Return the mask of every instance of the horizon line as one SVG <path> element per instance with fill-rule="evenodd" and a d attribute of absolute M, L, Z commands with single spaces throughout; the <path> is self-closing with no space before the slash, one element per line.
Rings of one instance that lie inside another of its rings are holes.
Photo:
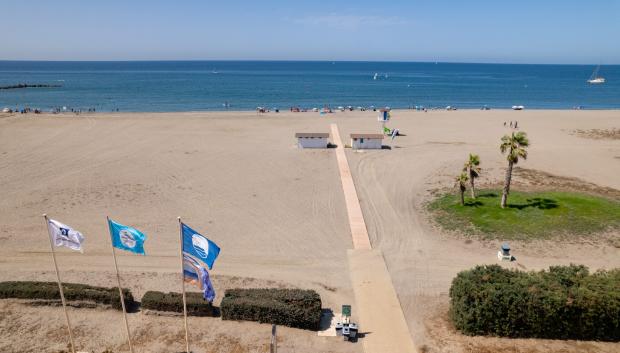
<path fill-rule="evenodd" d="M 486 62 L 482 61 L 478 62 L 472 61 L 443 61 L 389 60 L 351 60 L 303 59 L 142 59 L 116 60 L 97 60 L 93 59 L 87 60 L 66 60 L 44 59 L 0 59 L 0 63 L 5 62 L 56 62 L 79 63 L 85 62 L 100 63 L 120 63 L 143 62 L 292 62 L 296 62 L 300 63 L 304 62 L 327 63 L 409 63 L 432 64 L 466 64 L 505 65 L 551 65 L 574 66 L 591 66 L 595 65 L 608 66 L 619 66 L 620 64 L 582 63 L 532 63 L 510 62 Z"/>

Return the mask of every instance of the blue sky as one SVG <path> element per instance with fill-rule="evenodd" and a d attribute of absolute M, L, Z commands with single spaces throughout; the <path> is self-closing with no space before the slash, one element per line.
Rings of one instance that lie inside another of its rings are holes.
<path fill-rule="evenodd" d="M 202 59 L 267 60 L 358 60 L 537 63 L 620 64 L 620 0 L 578 0 L 400 1 L 333 0 L 329 1 L 268 1 L 129 0 L 83 1 L 73 0 L 3 0 L 0 4 L 0 60 L 198 60 Z"/>

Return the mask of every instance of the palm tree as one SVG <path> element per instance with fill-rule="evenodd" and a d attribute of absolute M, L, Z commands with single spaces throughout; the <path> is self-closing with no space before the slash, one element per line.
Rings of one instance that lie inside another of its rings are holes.
<path fill-rule="evenodd" d="M 460 191 L 460 197 L 461 205 L 463 206 L 465 205 L 464 194 L 466 190 L 467 180 L 468 182 L 468 177 L 466 173 L 461 173 L 460 175 L 455 178 L 456 182 L 456 187 L 457 185 Z"/>
<path fill-rule="evenodd" d="M 503 136 L 501 140 L 500 150 L 503 155 L 507 152 L 508 167 L 506 171 L 505 180 L 501 202 L 501 207 L 505 209 L 507 202 L 507 198 L 510 191 L 510 187 L 513 167 L 514 164 L 518 164 L 519 158 L 527 159 L 527 151 L 526 149 L 529 145 L 529 141 L 525 132 L 513 132 L 512 134 Z"/>
<path fill-rule="evenodd" d="M 481 172 L 481 168 L 479 167 L 480 163 L 480 159 L 478 155 L 470 153 L 468 161 L 464 164 L 463 171 L 466 172 L 469 178 L 471 189 L 471 195 L 474 200 L 476 198 L 475 191 L 475 179 L 478 178 Z"/>

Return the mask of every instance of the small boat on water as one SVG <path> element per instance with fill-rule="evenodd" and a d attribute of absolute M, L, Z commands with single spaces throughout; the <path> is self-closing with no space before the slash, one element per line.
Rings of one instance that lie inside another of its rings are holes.
<path fill-rule="evenodd" d="M 600 69 L 600 65 L 598 65 L 595 69 L 590 77 L 587 81 L 590 84 L 600 84 L 605 83 L 605 78 L 598 76 L 598 73 Z"/>
<path fill-rule="evenodd" d="M 377 80 L 378 76 L 378 73 L 375 73 L 373 79 L 373 80 Z"/>
<path fill-rule="evenodd" d="M 511 107 L 513 108 L 511 109 L 516 110 L 523 110 L 525 107 L 522 105 L 515 105 Z"/>

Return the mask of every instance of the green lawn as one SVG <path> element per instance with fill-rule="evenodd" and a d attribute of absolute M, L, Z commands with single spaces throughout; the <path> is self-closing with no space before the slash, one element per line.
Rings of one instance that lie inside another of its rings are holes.
<path fill-rule="evenodd" d="M 500 209 L 501 190 L 479 190 L 476 200 L 466 198 L 466 206 L 461 206 L 456 192 L 440 196 L 429 204 L 429 208 L 440 225 L 447 229 L 461 231 L 468 234 L 479 234 L 488 239 L 542 239 L 560 235 L 587 235 L 611 228 L 620 229 L 620 202 L 594 196 L 570 192 L 543 192 L 529 193 L 512 191 L 508 199 L 508 208 Z"/>

